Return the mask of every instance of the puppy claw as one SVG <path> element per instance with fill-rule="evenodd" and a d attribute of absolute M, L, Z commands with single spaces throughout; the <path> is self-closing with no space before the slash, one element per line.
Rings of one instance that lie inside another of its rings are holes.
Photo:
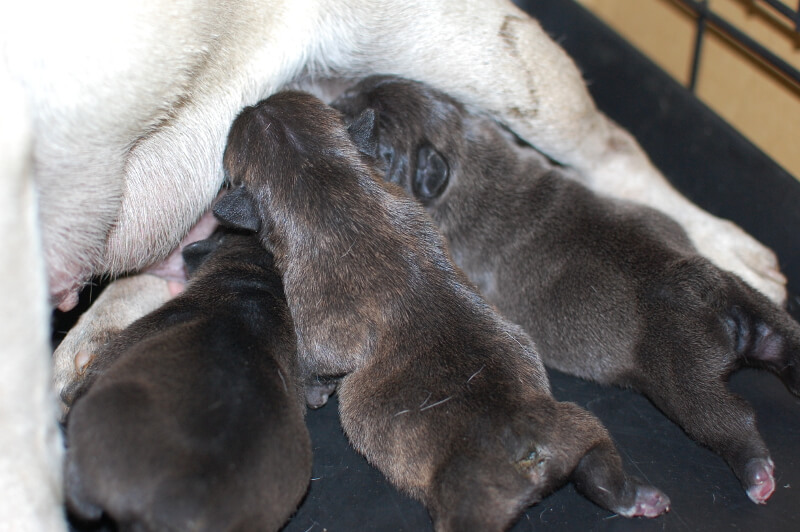
<path fill-rule="evenodd" d="M 626 517 L 644 517 L 651 518 L 656 517 L 670 510 L 670 501 L 669 497 L 657 488 L 650 486 L 638 486 L 635 501 L 631 508 L 617 512 Z"/>
<path fill-rule="evenodd" d="M 74 367 L 77 375 L 82 376 L 86 371 L 89 365 L 91 364 L 95 357 L 95 353 L 84 350 L 80 350 L 75 356 L 74 361 Z"/>
<path fill-rule="evenodd" d="M 757 504 L 765 504 L 775 490 L 774 471 L 774 464 L 771 459 L 764 459 L 760 458 L 751 460 L 748 464 L 745 470 L 748 483 L 747 494 L 750 499 Z"/>

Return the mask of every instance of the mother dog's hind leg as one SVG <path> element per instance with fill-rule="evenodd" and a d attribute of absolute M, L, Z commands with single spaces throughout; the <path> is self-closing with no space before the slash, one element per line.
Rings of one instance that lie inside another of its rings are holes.
<path fill-rule="evenodd" d="M 49 384 L 49 352 L 47 335 L 49 319 L 47 284 L 36 209 L 36 197 L 30 171 L 32 138 L 22 94 L 0 72 L 0 231 L 3 235 L 4 248 L 0 256 L 0 329 L 2 363 L 0 367 L 0 501 L 0 528 L 18 531 L 64 530 L 61 478 L 61 439 L 56 423 L 54 403 Z"/>
<path fill-rule="evenodd" d="M 437 2 L 406 2 L 403 9 L 376 9 L 374 14 L 358 16 L 355 20 L 376 22 L 359 30 L 371 40 L 366 46 L 364 71 L 394 73 L 426 82 L 467 102 L 486 109 L 513 128 L 520 136 L 554 159 L 578 169 L 591 187 L 600 192 L 637 201 L 665 212 L 683 225 L 700 251 L 720 267 L 732 271 L 777 302 L 785 301 L 785 278 L 780 274 L 774 254 L 730 222 L 716 218 L 691 203 L 674 189 L 652 164 L 632 136 L 597 110 L 574 63 L 546 34 L 537 22 L 504 0 L 466 3 L 454 0 Z"/>

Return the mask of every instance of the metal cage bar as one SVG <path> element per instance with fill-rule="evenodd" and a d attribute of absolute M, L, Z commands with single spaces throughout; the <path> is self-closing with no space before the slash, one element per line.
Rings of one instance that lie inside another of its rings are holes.
<path fill-rule="evenodd" d="M 695 90 L 701 57 L 701 53 L 705 29 L 709 24 L 715 28 L 744 49 L 758 58 L 800 89 L 800 72 L 790 64 L 782 59 L 741 30 L 714 12 L 708 5 L 708 0 L 672 0 L 695 14 L 697 18 L 696 34 L 689 85 L 690 90 Z M 759 1 L 769 6 L 792 22 L 796 32 L 800 32 L 800 1 L 798 5 L 798 9 L 794 10 L 777 0 L 753 0 Z"/>
<path fill-rule="evenodd" d="M 767 4 L 794 23 L 796 31 L 800 32 L 800 4 L 797 10 L 793 10 L 783 3 L 778 0 L 759 0 L 762 2 Z"/>

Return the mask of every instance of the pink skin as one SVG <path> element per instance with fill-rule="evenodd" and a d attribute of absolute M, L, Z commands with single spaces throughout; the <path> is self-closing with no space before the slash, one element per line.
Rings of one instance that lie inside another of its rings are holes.
<path fill-rule="evenodd" d="M 81 266 L 68 267 L 68 271 L 60 271 L 48 269 L 48 281 L 50 288 L 50 301 L 53 306 L 64 312 L 72 310 L 77 304 L 79 300 L 79 293 L 87 281 L 91 274 Z"/>
<path fill-rule="evenodd" d="M 653 518 L 670 511 L 670 499 L 662 492 L 656 488 L 649 486 L 641 486 L 637 488 L 637 495 L 634 505 L 625 511 L 619 511 L 620 514 L 628 518 L 639 517 Z"/>
<path fill-rule="evenodd" d="M 750 499 L 757 504 L 765 504 L 775 490 L 774 471 L 774 465 L 771 459 L 759 459 L 751 461 L 747 468 L 748 476 L 753 482 L 747 490 L 747 494 Z"/>
<path fill-rule="evenodd" d="M 171 296 L 173 297 L 181 293 L 185 286 L 186 280 L 186 276 L 183 259 L 181 254 L 184 247 L 190 244 L 209 237 L 214 231 L 217 228 L 218 224 L 210 209 L 200 219 L 184 238 L 176 249 L 175 248 L 165 260 L 146 269 L 143 273 L 155 275 L 168 281 L 168 286 Z"/>
<path fill-rule="evenodd" d="M 218 225 L 210 209 L 198 221 L 181 241 L 178 247 L 163 261 L 147 268 L 142 272 L 158 276 L 168 281 L 169 293 L 174 297 L 183 291 L 186 281 L 183 261 L 181 253 L 184 247 L 192 243 L 209 237 Z M 79 298 L 79 292 L 84 284 L 73 281 L 67 282 L 66 277 L 51 273 L 51 301 L 61 312 L 67 312 L 71 310 L 77 305 Z"/>
<path fill-rule="evenodd" d="M 67 312 L 73 309 L 77 304 L 79 300 L 79 287 L 74 284 L 71 288 L 65 289 L 51 295 L 51 301 L 55 303 L 57 309 L 63 312 Z"/>
<path fill-rule="evenodd" d="M 644 517 L 651 518 L 656 517 L 670 510 L 670 500 L 659 491 L 654 489 L 641 488 L 635 507 L 632 517 Z"/>

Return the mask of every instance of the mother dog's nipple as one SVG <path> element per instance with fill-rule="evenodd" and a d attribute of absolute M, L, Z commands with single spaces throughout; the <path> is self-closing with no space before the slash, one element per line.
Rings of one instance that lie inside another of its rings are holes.
<path fill-rule="evenodd" d="M 62 292 L 53 297 L 54 302 L 57 306 L 58 310 L 63 312 L 67 312 L 73 309 L 77 306 L 79 299 L 78 290 L 72 290 L 74 291 Z"/>

